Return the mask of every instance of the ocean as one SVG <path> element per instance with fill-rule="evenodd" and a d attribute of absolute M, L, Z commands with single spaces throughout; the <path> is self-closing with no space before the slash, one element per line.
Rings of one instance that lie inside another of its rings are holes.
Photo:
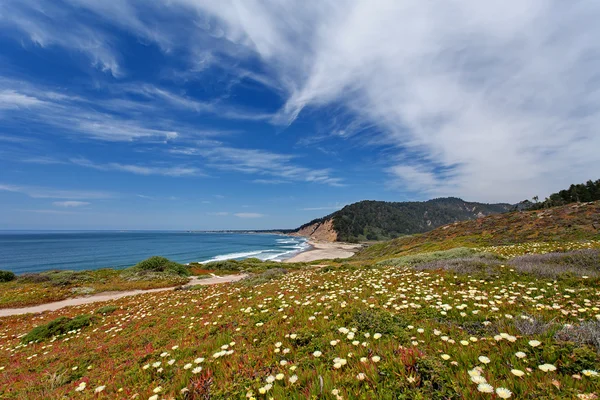
<path fill-rule="evenodd" d="M 154 255 L 163 256 L 180 263 L 203 262 L 254 257 L 264 260 L 282 260 L 309 248 L 306 239 L 272 234 L 250 234 L 199 232 L 149 231 L 0 231 L 0 270 L 9 270 L 17 274 L 37 272 L 56 269 L 69 270 L 79 270 L 109 268 L 125 268 Z"/>

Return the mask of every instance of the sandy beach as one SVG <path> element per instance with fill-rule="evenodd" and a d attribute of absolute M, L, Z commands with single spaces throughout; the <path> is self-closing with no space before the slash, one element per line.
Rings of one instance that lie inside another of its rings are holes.
<path fill-rule="evenodd" d="M 324 259 L 348 258 L 355 254 L 362 246 L 360 244 L 356 244 L 332 242 L 318 241 L 312 239 L 307 242 L 313 247 L 310 250 L 300 253 L 295 256 L 284 261 L 285 263 L 298 262 L 309 262 Z"/>

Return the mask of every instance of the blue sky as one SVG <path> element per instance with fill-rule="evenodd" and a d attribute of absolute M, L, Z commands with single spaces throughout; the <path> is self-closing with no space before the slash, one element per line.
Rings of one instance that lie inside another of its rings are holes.
<path fill-rule="evenodd" d="M 600 7 L 592 2 L 526 1 L 449 1 L 442 5 L 419 1 L 335 1 L 303 2 L 171 0 L 167 1 L 115 0 L 108 2 L 85 0 L 7 0 L 0 3 L 0 229 L 206 229 L 291 228 L 362 198 L 394 201 L 419 200 L 450 195 L 483 202 L 515 202 L 537 195 L 543 197 L 572 183 L 600 177 L 600 49 L 598 44 Z"/>

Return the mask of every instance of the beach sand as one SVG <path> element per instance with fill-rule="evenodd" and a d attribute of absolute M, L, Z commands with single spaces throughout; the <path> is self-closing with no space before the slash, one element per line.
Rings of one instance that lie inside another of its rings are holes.
<path fill-rule="evenodd" d="M 312 247 L 312 249 L 302 252 L 291 258 L 285 260 L 286 263 L 295 262 L 308 262 L 325 259 L 348 258 L 358 251 L 362 246 L 359 244 L 355 244 L 309 240 L 308 242 Z"/>

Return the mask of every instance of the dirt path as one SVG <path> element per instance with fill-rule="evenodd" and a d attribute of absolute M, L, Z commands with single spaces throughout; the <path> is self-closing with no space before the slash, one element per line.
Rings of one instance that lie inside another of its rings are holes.
<path fill-rule="evenodd" d="M 0 309 L 0 317 L 18 315 L 32 313 L 40 313 L 46 311 L 52 311 L 60 309 L 64 307 L 80 305 L 119 299 L 125 297 L 141 294 L 173 290 L 175 287 L 167 287 L 165 288 L 143 290 L 137 290 L 117 292 L 106 292 L 84 297 L 80 297 L 28 307 L 16 308 Z M 186 286 L 201 285 L 210 285 L 222 283 L 235 282 L 244 278 L 248 275 L 243 274 L 239 275 L 230 275 L 221 277 L 211 273 L 212 277 L 202 279 L 195 276 L 192 276 L 189 282 Z"/>

